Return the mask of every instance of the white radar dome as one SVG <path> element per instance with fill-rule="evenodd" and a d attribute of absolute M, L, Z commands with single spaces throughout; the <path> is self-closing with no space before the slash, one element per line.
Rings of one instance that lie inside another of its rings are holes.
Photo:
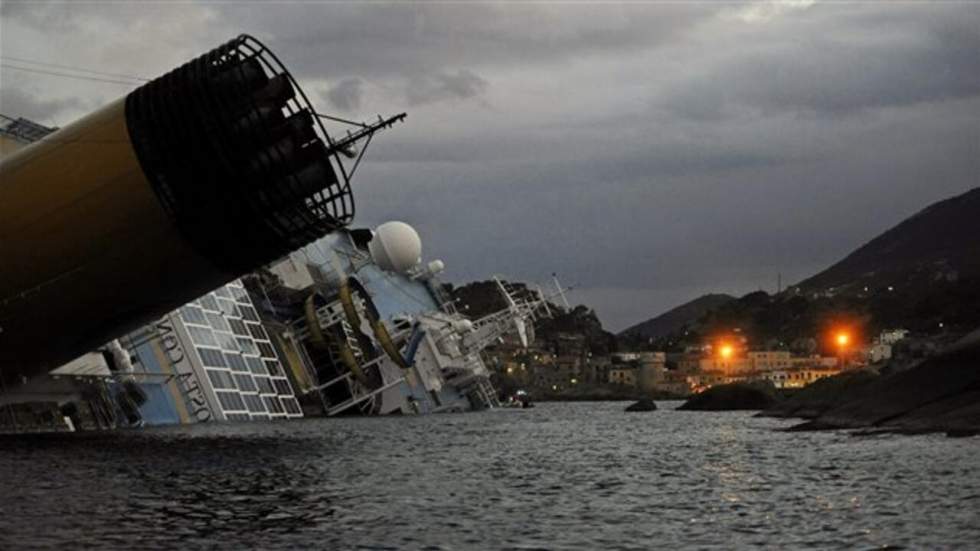
<path fill-rule="evenodd" d="M 429 272 L 434 275 L 438 274 L 444 271 L 445 267 L 445 263 L 440 259 L 436 259 L 428 263 L 427 267 Z"/>
<path fill-rule="evenodd" d="M 421 259 L 421 240 L 415 229 L 405 223 L 397 221 L 391 221 L 380 225 L 375 230 L 373 239 L 369 242 L 368 247 L 373 260 L 384 270 L 403 273 L 418 265 Z"/>

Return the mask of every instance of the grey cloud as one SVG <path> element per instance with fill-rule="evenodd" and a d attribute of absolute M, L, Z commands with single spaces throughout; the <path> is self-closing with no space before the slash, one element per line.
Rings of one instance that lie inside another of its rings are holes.
<path fill-rule="evenodd" d="M 246 4 L 223 3 L 215 6 L 225 20 L 241 29 L 252 29 L 278 51 L 288 52 L 287 61 L 292 67 L 334 78 L 358 74 L 370 78 L 389 76 L 407 77 L 422 72 L 432 72 L 459 66 L 506 67 L 516 63 L 565 63 L 598 54 L 617 54 L 666 43 L 721 8 L 708 5 L 666 5 L 655 11 L 613 4 L 556 6 L 537 4 L 450 3 L 437 5 L 421 3 L 306 4 L 302 10 L 279 9 L 273 18 L 265 11 Z"/>
<path fill-rule="evenodd" d="M 154 76 L 244 30 L 264 40 L 302 82 L 310 81 L 333 108 L 388 113 L 410 106 L 408 120 L 376 138 L 354 180 L 359 225 L 369 226 L 394 218 L 417 225 L 428 255 L 445 258 L 449 280 L 460 282 L 497 273 L 532 279 L 557 271 L 566 283 L 576 283 L 609 326 L 619 329 L 708 290 L 739 293 L 774 284 L 776 272 L 788 283 L 806 277 L 928 203 L 975 186 L 980 163 L 976 150 L 980 5 L 965 3 L 818 3 L 805 10 L 779 10 L 751 24 L 730 15 L 731 3 L 620 5 L 348 3 L 257 3 L 153 4 L 151 14 L 138 4 L 3 4 L 3 50 L 10 55 L 37 50 L 45 60 Z M 2 102 L 42 117 L 46 113 L 78 114 L 109 97 L 104 88 L 57 80 L 12 82 L 4 71 Z M 42 89 L 41 100 L 16 96 Z"/>
<path fill-rule="evenodd" d="M 376 162 L 367 164 L 358 186 L 361 222 L 375 223 L 398 216 L 418 225 L 428 249 L 447 260 L 449 276 L 461 282 L 497 271 L 530 279 L 555 270 L 584 287 L 636 290 L 651 314 L 674 305 L 692 288 L 741 293 L 773 285 L 778 272 L 786 283 L 805 278 L 925 205 L 974 185 L 978 162 L 970 153 L 971 122 L 957 119 L 959 114 L 980 106 L 979 100 L 967 106 L 947 105 L 939 112 L 925 105 L 899 120 L 838 134 L 841 151 L 795 162 L 751 164 L 711 171 L 690 163 L 684 171 L 662 171 L 653 163 L 642 171 L 613 174 L 570 169 L 565 163 L 544 162 L 519 166 L 479 161 L 432 165 L 421 159 L 415 164 Z M 607 323 L 619 329 L 639 319 L 636 310 L 624 309 L 611 299 L 594 305 Z M 399 145 L 381 139 L 377 156 Z M 767 143 L 778 156 L 780 136 L 775 134 Z M 711 162 L 710 148 L 691 147 L 704 155 L 706 164 Z M 609 161 L 604 155 L 592 155 L 598 164 Z M 761 150 L 768 145 L 762 141 L 753 145 Z"/>
<path fill-rule="evenodd" d="M 66 10 L 64 4 L 58 3 L 48 3 L 21 1 L 10 1 L 0 3 L 0 14 L 6 21 L 19 20 L 33 27 L 38 28 L 68 32 L 77 28 L 74 19 L 71 15 L 71 10 Z"/>
<path fill-rule="evenodd" d="M 410 78 L 407 85 L 405 94 L 409 104 L 415 105 L 449 99 L 468 99 L 482 95 L 489 85 L 487 81 L 471 71 L 465 69 L 461 69 L 453 73 L 446 72 L 430 75 L 420 75 Z"/>
<path fill-rule="evenodd" d="M 815 26 L 813 18 L 797 17 L 782 26 L 765 27 L 753 35 L 754 47 L 716 53 L 696 75 L 673 83 L 657 102 L 683 117 L 710 122 L 739 116 L 748 109 L 756 113 L 794 112 L 808 116 L 839 116 L 862 110 L 968 97 L 980 94 L 980 32 L 980 10 L 950 10 L 946 5 L 926 13 L 920 8 L 898 18 L 885 9 L 852 11 L 849 6 L 828 6 L 809 9 L 821 24 Z M 874 16 L 889 22 L 875 21 Z"/>
<path fill-rule="evenodd" d="M 330 103 L 337 108 L 346 111 L 357 110 L 360 106 L 363 93 L 363 80 L 356 78 L 348 78 L 341 81 L 327 91 L 326 96 Z"/>
<path fill-rule="evenodd" d="M 57 124 L 60 115 L 68 111 L 76 111 L 95 106 L 76 97 L 52 99 L 44 99 L 35 94 L 30 93 L 18 88 L 4 87 L 0 96 L 0 112 L 11 117 L 24 117 L 34 121 L 46 124 Z"/>

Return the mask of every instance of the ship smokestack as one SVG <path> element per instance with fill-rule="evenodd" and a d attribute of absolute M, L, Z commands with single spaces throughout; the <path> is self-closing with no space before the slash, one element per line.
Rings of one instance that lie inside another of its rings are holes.
<path fill-rule="evenodd" d="M 0 168 L 0 373 L 6 378 L 44 372 L 105 343 L 229 281 L 351 222 L 354 212 L 350 186 L 337 152 L 300 87 L 271 51 L 252 37 L 242 35 L 151 81 L 127 95 L 4 159 Z"/>

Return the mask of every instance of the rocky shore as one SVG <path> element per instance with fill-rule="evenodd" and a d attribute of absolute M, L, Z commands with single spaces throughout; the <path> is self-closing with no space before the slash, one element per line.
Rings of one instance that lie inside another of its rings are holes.
<path fill-rule="evenodd" d="M 944 432 L 952 436 L 980 435 L 980 331 L 973 333 L 941 354 L 923 361 L 911 368 L 896 373 L 880 375 L 870 371 L 858 371 L 816 382 L 797 394 L 763 411 L 760 415 L 782 417 L 800 417 L 810 420 L 789 430 L 862 429 L 907 433 Z"/>
<path fill-rule="evenodd" d="M 677 409 L 681 410 L 704 411 L 753 410 L 761 410 L 772 406 L 777 403 L 778 399 L 775 387 L 770 382 L 740 382 L 712 387 L 699 394 L 693 396 Z"/>
<path fill-rule="evenodd" d="M 870 369 L 857 370 L 820 380 L 790 395 L 783 395 L 766 383 L 736 383 L 717 386 L 691 398 L 677 409 L 707 411 L 738 410 L 762 410 L 758 416 L 807 419 L 805 423 L 790 427 L 791 431 L 846 429 L 861 429 L 874 432 L 924 433 L 943 432 L 951 436 L 967 436 L 980 435 L 980 329 L 941 353 L 902 370 L 880 372 Z"/>
<path fill-rule="evenodd" d="M 761 412 L 760 416 L 788 418 L 800 418 L 813 419 L 824 413 L 858 398 L 868 385 L 879 378 L 878 371 L 869 369 L 861 369 L 818 380 L 777 402 Z"/>

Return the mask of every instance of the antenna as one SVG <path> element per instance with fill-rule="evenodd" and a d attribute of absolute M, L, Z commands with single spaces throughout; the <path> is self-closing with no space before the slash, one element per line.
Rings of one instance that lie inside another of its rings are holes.
<path fill-rule="evenodd" d="M 540 285 L 536 285 L 536 290 L 538 295 L 538 299 L 540 303 L 543 307 L 546 313 L 549 318 L 553 315 L 550 308 L 548 301 Z"/>
<path fill-rule="evenodd" d="M 565 294 L 565 291 L 562 287 L 559 281 L 556 273 L 552 273 L 552 278 L 555 285 L 558 293 L 566 310 L 572 310 Z"/>
<path fill-rule="evenodd" d="M 493 278 L 508 304 L 508 310 L 514 316 L 513 320 L 523 347 L 527 348 L 529 343 L 527 325 L 521 311 L 513 297 L 501 280 L 498 276 L 494 276 Z"/>
<path fill-rule="evenodd" d="M 327 149 L 330 154 L 340 153 L 349 159 L 355 159 L 353 166 L 349 171 L 348 178 L 352 177 L 359 165 L 363 156 L 367 149 L 374 134 L 383 129 L 390 128 L 395 124 L 402 121 L 407 117 L 407 113 L 403 113 L 384 119 L 379 115 L 377 121 L 372 123 L 360 123 L 320 113 L 315 113 L 318 118 L 330 120 L 358 127 L 354 133 L 348 131 L 344 137 L 338 140 L 331 139 L 328 135 L 329 146 Z M 365 141 L 363 147 L 358 151 L 353 145 L 363 139 Z"/>
<path fill-rule="evenodd" d="M 500 291 L 503 295 L 510 309 L 516 309 L 517 307 L 516 303 L 511 295 L 499 277 L 500 276 L 493 276 L 493 278 L 498 287 Z"/>

